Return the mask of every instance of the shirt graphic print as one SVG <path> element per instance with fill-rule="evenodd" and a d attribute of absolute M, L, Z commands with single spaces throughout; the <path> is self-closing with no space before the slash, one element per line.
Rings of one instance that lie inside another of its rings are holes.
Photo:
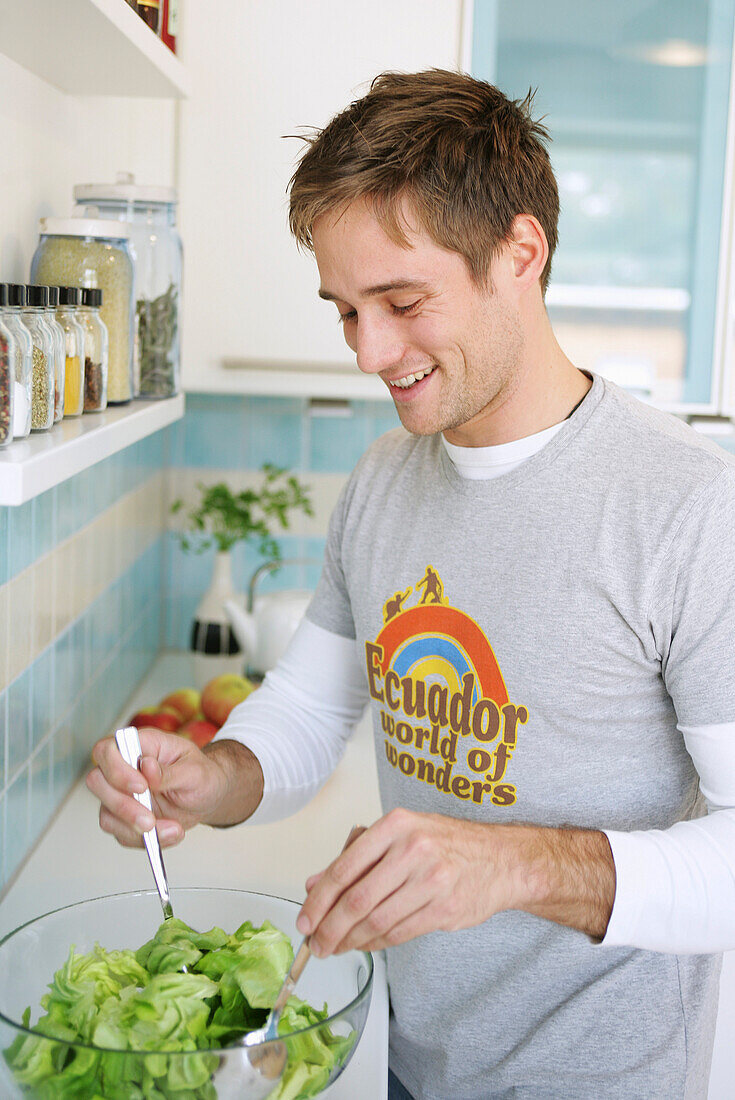
<path fill-rule="evenodd" d="M 527 707 L 510 701 L 509 694 L 490 642 L 478 624 L 468 614 L 450 605 L 438 572 L 428 564 L 422 577 L 406 590 L 393 593 L 383 604 L 383 626 L 374 642 L 365 642 L 368 684 L 371 698 L 379 705 L 385 755 L 390 765 L 410 781 L 425 783 L 452 798 L 482 804 L 487 798 L 496 806 L 512 806 L 516 800 L 511 763 L 519 732 L 530 716 Z"/>

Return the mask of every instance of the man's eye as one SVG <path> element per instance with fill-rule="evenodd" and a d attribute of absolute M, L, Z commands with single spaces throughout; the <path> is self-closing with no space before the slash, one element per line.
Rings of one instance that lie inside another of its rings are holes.
<path fill-rule="evenodd" d="M 417 309 L 420 304 L 420 300 L 416 300 L 415 302 L 405 306 L 399 306 L 393 305 L 392 308 L 394 313 L 400 315 L 406 315 L 411 313 Z"/>
<path fill-rule="evenodd" d="M 357 314 L 355 310 L 342 314 L 341 312 L 338 317 L 338 324 L 342 325 L 344 323 L 356 318 Z"/>

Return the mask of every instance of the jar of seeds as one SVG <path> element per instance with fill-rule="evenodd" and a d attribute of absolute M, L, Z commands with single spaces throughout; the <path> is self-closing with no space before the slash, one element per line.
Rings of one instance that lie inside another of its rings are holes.
<path fill-rule="evenodd" d="M 103 411 L 107 405 L 108 352 L 108 331 L 100 316 L 103 294 L 100 288 L 83 288 L 81 292 L 81 304 L 78 311 L 78 318 L 84 330 L 85 342 L 84 381 L 85 385 L 84 412 Z"/>
<path fill-rule="evenodd" d="M 14 378 L 16 345 L 13 336 L 7 327 L 0 320 L 0 447 L 6 446 L 13 439 Z"/>
<path fill-rule="evenodd" d="M 51 282 L 57 285 L 99 287 L 103 292 L 101 315 L 109 334 L 108 402 L 112 404 L 127 403 L 133 396 L 134 279 L 132 253 L 129 242 L 129 228 L 122 223 L 86 218 L 41 218 L 40 241 L 33 258 L 32 269 L 34 280 Z"/>
<path fill-rule="evenodd" d="M 174 188 L 139 184 L 131 173 L 118 173 L 116 182 L 109 184 L 85 184 L 74 187 L 74 199 L 81 216 L 120 220 L 129 227 L 131 244 L 134 250 L 137 334 L 137 365 L 138 393 L 144 398 L 167 398 L 179 392 L 181 287 L 182 281 L 182 244 L 176 225 L 177 193 Z"/>
<path fill-rule="evenodd" d="M 76 287 L 59 287 L 59 305 L 56 312 L 56 318 L 65 334 L 65 380 L 64 417 L 80 416 L 84 410 L 84 330 L 78 320 L 78 308 L 81 302 L 81 289 Z"/>
<path fill-rule="evenodd" d="M 0 284 L 0 312 L 3 322 L 12 334 L 15 341 L 15 368 L 13 382 L 14 399 L 13 404 L 13 439 L 27 438 L 31 430 L 33 344 L 31 336 L 21 317 L 21 310 L 25 307 L 26 299 L 25 284 Z"/>
<path fill-rule="evenodd" d="M 45 317 L 48 306 L 48 286 L 34 285 L 26 287 L 26 305 L 22 312 L 22 318 L 31 335 L 33 346 L 31 421 L 31 431 L 40 431 L 50 429 L 54 422 L 55 376 L 55 343 L 53 334 L 46 322 Z"/>
<path fill-rule="evenodd" d="M 49 303 L 45 318 L 54 336 L 55 360 L 55 391 L 54 422 L 56 423 L 63 419 L 65 408 L 65 343 L 64 330 L 57 320 L 56 315 L 59 300 L 58 287 L 49 285 L 48 289 Z"/>

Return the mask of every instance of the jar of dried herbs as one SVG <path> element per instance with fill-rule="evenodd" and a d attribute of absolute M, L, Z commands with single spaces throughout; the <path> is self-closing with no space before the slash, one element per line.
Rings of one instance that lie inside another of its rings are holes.
<path fill-rule="evenodd" d="M 81 289 L 76 287 L 59 287 L 59 303 L 56 313 L 57 320 L 64 332 L 65 340 L 65 384 L 64 417 L 80 416 L 84 410 L 84 330 L 78 320 L 78 311 L 81 301 Z"/>
<path fill-rule="evenodd" d="M 13 381 L 14 398 L 13 403 L 13 439 L 27 438 L 31 430 L 33 343 L 30 333 L 22 321 L 21 312 L 26 303 L 25 284 L 0 284 L 0 312 L 2 320 L 13 336 L 15 343 L 15 367 Z"/>
<path fill-rule="evenodd" d="M 54 421 L 56 423 L 63 419 L 65 408 L 65 343 L 64 332 L 56 317 L 59 299 L 59 287 L 54 285 L 48 285 L 48 305 L 45 318 L 53 334 L 55 354 L 54 362 L 55 366 L 55 388 Z"/>
<path fill-rule="evenodd" d="M 120 173 L 115 184 L 85 184 L 74 187 L 74 198 L 80 215 L 119 219 L 128 225 L 135 258 L 136 312 L 138 348 L 136 374 L 140 396 L 147 398 L 165 398 L 178 394 L 180 370 L 180 316 L 182 269 L 182 247 L 176 224 L 177 193 L 173 188 L 137 184 L 131 173 Z"/>
<path fill-rule="evenodd" d="M 8 328 L 0 320 L 0 448 L 5 446 L 13 440 L 14 379 L 16 346 L 14 339 Z"/>
<path fill-rule="evenodd" d="M 55 382 L 55 343 L 53 334 L 46 322 L 45 317 L 48 306 L 48 287 L 44 285 L 32 285 L 26 287 L 26 305 L 22 312 L 22 318 L 31 335 L 33 346 L 31 421 L 31 431 L 40 431 L 50 429 L 54 422 Z"/>
<path fill-rule="evenodd" d="M 133 356 L 135 317 L 133 261 L 129 240 L 129 227 L 120 222 L 83 218 L 55 219 L 41 219 L 41 237 L 32 262 L 33 279 L 68 286 L 98 286 L 104 294 L 101 316 L 109 332 L 108 403 L 125 404 L 133 398 Z"/>
<path fill-rule="evenodd" d="M 85 388 L 84 403 L 84 413 L 104 410 L 107 406 L 108 348 L 108 331 L 100 316 L 103 294 L 99 288 L 83 288 L 81 292 L 81 304 L 78 311 L 78 318 L 84 330 L 84 384 Z"/>

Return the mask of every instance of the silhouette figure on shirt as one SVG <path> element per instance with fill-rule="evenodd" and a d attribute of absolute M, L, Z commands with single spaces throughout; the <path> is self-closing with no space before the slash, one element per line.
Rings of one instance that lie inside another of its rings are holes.
<path fill-rule="evenodd" d="M 424 592 L 418 604 L 444 604 L 443 584 L 437 572 L 428 564 L 424 576 L 417 584 L 417 590 L 423 587 Z"/>

